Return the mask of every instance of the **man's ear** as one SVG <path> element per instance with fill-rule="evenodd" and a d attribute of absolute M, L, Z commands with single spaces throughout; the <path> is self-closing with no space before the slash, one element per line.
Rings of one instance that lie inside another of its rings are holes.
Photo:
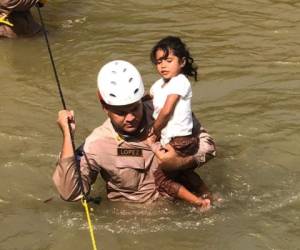
<path fill-rule="evenodd" d="M 100 103 L 101 103 L 102 99 L 102 97 L 98 89 L 96 93 L 97 95 L 97 97 Z"/>
<path fill-rule="evenodd" d="M 104 111 L 107 116 L 109 112 L 108 111 L 105 107 L 106 106 L 102 105 L 103 111 Z"/>

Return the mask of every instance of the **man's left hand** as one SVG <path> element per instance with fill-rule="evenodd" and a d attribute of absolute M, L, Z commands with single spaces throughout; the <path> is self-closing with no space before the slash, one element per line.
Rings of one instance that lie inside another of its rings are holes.
<path fill-rule="evenodd" d="M 154 152 L 157 157 L 159 161 L 160 166 L 163 170 L 168 171 L 180 170 L 194 168 L 197 166 L 197 162 L 195 160 L 193 156 L 185 156 L 185 157 L 178 155 L 174 149 L 171 145 L 167 144 L 165 147 L 154 151 Z"/>
<path fill-rule="evenodd" d="M 155 152 L 154 152 L 158 158 L 161 162 L 166 162 L 171 161 L 177 157 L 179 156 L 177 154 L 173 147 L 168 144 L 163 148 L 161 148 Z"/>

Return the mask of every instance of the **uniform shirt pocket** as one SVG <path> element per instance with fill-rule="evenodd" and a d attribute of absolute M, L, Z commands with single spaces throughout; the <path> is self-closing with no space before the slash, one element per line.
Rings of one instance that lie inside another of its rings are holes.
<path fill-rule="evenodd" d="M 113 184 L 124 191 L 136 191 L 138 190 L 140 185 L 144 178 L 145 168 L 145 162 L 143 158 L 144 157 L 120 157 L 119 155 L 115 161 L 114 167 L 111 169 L 111 180 L 112 184 Z"/>

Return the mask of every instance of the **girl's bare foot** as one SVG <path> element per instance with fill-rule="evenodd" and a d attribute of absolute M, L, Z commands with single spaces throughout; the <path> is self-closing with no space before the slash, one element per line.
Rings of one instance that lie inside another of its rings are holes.
<path fill-rule="evenodd" d="M 200 211 L 203 212 L 204 212 L 208 211 L 211 207 L 211 202 L 210 200 L 205 198 L 206 199 L 204 199 L 200 197 L 199 198 L 197 202 L 196 201 L 196 206 L 197 204 L 200 208 Z"/>

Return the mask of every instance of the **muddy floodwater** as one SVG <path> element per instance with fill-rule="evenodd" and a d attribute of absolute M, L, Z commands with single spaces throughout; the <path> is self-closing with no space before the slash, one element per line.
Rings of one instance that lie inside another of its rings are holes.
<path fill-rule="evenodd" d="M 113 59 L 123 59 L 132 62 L 141 71 L 147 90 L 158 77 L 149 59 L 150 50 L 156 41 L 167 35 L 179 35 L 187 44 L 199 68 L 200 80 L 192 83 L 193 93 L 193 111 L 216 140 L 218 156 L 198 171 L 212 191 L 223 198 L 223 202 L 214 206 L 208 213 L 201 213 L 193 207 L 181 202 L 172 203 L 161 201 L 148 205 L 139 205 L 109 202 L 106 198 L 104 184 L 100 179 L 94 186 L 93 194 L 103 197 L 100 205 L 90 204 L 93 209 L 91 213 L 98 250 L 147 250 L 154 249 L 171 250 L 192 249 L 249 250 L 258 249 L 289 250 L 300 249 L 300 28 L 300 2 L 295 0 L 238 0 L 202 1 L 192 0 L 160 1 L 156 0 L 100 1 L 92 0 L 80 1 L 52 0 L 42 10 L 58 72 L 68 107 L 75 110 L 77 124 L 76 145 L 80 144 L 93 128 L 104 122 L 105 116 L 97 101 L 96 92 L 96 76 L 101 65 Z M 59 250 L 92 249 L 83 208 L 80 203 L 66 203 L 59 198 L 51 178 L 62 141 L 60 132 L 56 124 L 57 111 L 62 108 L 43 36 L 30 39 L 0 40 L 0 212 L 0 250 Z M 33 9 L 34 15 L 38 21 L 37 11 Z"/>

